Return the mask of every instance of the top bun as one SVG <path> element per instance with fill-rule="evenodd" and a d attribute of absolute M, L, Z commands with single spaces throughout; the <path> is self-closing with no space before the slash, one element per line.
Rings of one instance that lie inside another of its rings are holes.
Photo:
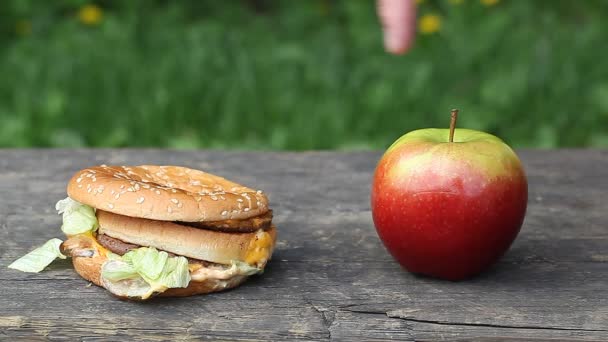
<path fill-rule="evenodd" d="M 78 171 L 68 183 L 67 192 L 72 199 L 95 208 L 122 215 L 156 220 L 192 222 L 219 221 L 230 219 L 238 220 L 251 218 L 268 212 L 268 198 L 259 190 L 255 190 L 205 172 L 178 166 L 155 166 L 151 165 L 133 166 L 109 166 L 101 165 Z"/>

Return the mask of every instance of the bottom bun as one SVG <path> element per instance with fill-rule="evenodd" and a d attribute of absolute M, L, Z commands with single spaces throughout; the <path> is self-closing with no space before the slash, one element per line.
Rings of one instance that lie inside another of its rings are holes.
<path fill-rule="evenodd" d="M 248 276 L 238 275 L 226 280 L 214 279 L 208 279 L 204 281 L 191 281 L 187 288 L 171 288 L 157 295 L 163 297 L 182 297 L 216 292 L 236 287 L 242 283 Z M 101 268 L 103 264 L 108 259 L 103 256 L 97 255 L 93 257 L 72 257 L 73 265 L 77 273 L 82 277 L 98 286 L 103 287 L 101 280 Z"/>

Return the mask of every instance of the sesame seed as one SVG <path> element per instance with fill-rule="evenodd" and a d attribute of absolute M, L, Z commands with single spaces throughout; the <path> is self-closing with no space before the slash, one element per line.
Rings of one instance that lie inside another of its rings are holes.
<path fill-rule="evenodd" d="M 142 184 L 142 187 L 146 189 L 149 189 L 150 187 L 150 185 L 146 184 Z"/>
<path fill-rule="evenodd" d="M 173 198 L 169 200 L 175 204 L 178 204 L 179 202 L 177 199 Z"/>
<path fill-rule="evenodd" d="M 114 195 L 115 193 L 115 191 L 113 190 L 111 190 L 111 195 Z"/>
<path fill-rule="evenodd" d="M 168 205 L 167 210 L 169 213 L 172 213 L 173 209 L 169 206 Z"/>
<path fill-rule="evenodd" d="M 78 184 L 78 188 L 82 188 L 82 184 Z"/>
<path fill-rule="evenodd" d="M 225 216 L 229 213 L 228 212 L 224 210 L 224 211 L 221 212 L 222 217 L 223 216 Z"/>
<path fill-rule="evenodd" d="M 216 201 L 219 199 L 215 196 L 211 196 L 211 199 L 215 201 Z"/>
<path fill-rule="evenodd" d="M 223 200 L 225 200 L 225 197 L 221 195 L 220 194 L 220 199 Z"/>
<path fill-rule="evenodd" d="M 256 192 L 257 194 L 261 194 L 264 192 L 261 190 L 257 190 Z"/>
<path fill-rule="evenodd" d="M 78 177 L 80 178 L 77 178 L 76 182 L 79 183 L 82 181 L 82 177 Z"/>
<path fill-rule="evenodd" d="M 179 208 L 182 208 L 183 207 L 183 203 L 181 202 L 177 204 L 178 209 Z"/>
<path fill-rule="evenodd" d="M 104 168 L 108 166 L 105 164 L 101 164 L 101 167 L 105 167 Z"/>
<path fill-rule="evenodd" d="M 120 193 L 117 193 L 114 197 L 115 199 L 119 199 L 120 195 Z"/>
<path fill-rule="evenodd" d="M 172 194 L 173 193 L 177 193 L 177 190 L 175 189 L 171 189 Z"/>
<path fill-rule="evenodd" d="M 145 198 L 144 197 L 140 197 L 136 202 L 136 203 L 140 204 L 144 202 Z"/>
<path fill-rule="evenodd" d="M 94 170 L 88 170 L 89 173 L 94 174 L 97 172 Z"/>
<path fill-rule="evenodd" d="M 125 187 L 125 185 L 121 185 L 120 188 L 120 189 L 124 189 Z"/>
<path fill-rule="evenodd" d="M 89 188 L 87 189 L 87 193 L 91 193 L 91 190 L 93 189 Z"/>
<path fill-rule="evenodd" d="M 108 207 L 111 209 L 115 208 L 114 207 L 114 205 L 110 203 L 109 202 Z"/>
<path fill-rule="evenodd" d="M 134 186 L 134 189 L 137 191 L 141 190 L 140 189 L 140 185 L 136 183 Z"/>
<path fill-rule="evenodd" d="M 247 212 L 251 209 L 249 208 L 244 208 L 243 210 L 246 212 Z"/>
<path fill-rule="evenodd" d="M 131 192 L 135 192 L 135 189 L 132 187 L 130 187 L 126 189 L 128 190 L 126 191 Z"/>
<path fill-rule="evenodd" d="M 196 196 L 195 199 L 198 203 L 199 202 L 202 200 L 202 197 L 198 196 Z"/>
<path fill-rule="evenodd" d="M 92 177 L 92 182 L 96 182 L 96 178 L 94 177 Z"/>
<path fill-rule="evenodd" d="M 161 192 L 159 190 L 155 190 L 155 192 L 157 195 L 161 195 Z"/>
<path fill-rule="evenodd" d="M 241 202 L 240 203 L 244 202 L 243 199 L 239 198 L 237 198 L 237 202 Z"/>

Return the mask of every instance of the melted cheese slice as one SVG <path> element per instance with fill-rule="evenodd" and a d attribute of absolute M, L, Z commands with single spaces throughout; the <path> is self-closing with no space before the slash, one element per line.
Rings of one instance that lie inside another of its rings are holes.
<path fill-rule="evenodd" d="M 65 252 L 72 257 L 92 257 L 96 254 L 102 257 L 108 257 L 108 255 L 113 253 L 100 244 L 98 242 L 94 236 L 89 232 L 75 235 L 70 235 L 69 237 L 62 245 Z"/>
<path fill-rule="evenodd" d="M 245 262 L 251 265 L 255 265 L 258 267 L 264 267 L 269 258 L 269 257 L 272 252 L 272 247 L 274 243 L 274 237 L 266 231 L 260 230 L 256 234 L 255 238 L 250 243 L 249 247 L 245 256 Z"/>

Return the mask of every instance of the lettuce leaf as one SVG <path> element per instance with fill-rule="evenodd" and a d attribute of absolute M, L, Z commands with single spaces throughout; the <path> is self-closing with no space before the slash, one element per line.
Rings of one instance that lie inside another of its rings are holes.
<path fill-rule="evenodd" d="M 102 276 L 111 281 L 120 281 L 126 279 L 132 279 L 140 276 L 139 275 L 131 264 L 120 260 L 111 260 L 102 264 Z"/>
<path fill-rule="evenodd" d="M 187 258 L 183 257 L 175 257 L 168 259 L 162 272 L 156 281 L 160 285 L 169 288 L 183 288 L 187 287 L 191 279 L 189 270 L 188 266 L 188 262 Z"/>
<path fill-rule="evenodd" d="M 101 280 L 103 287 L 112 293 L 120 297 L 127 297 L 137 299 L 147 299 L 156 292 L 151 287 L 133 268 L 130 264 L 121 260 L 109 260 L 102 265 Z"/>
<path fill-rule="evenodd" d="M 187 287 L 191 279 L 188 267 L 188 260 L 184 257 L 169 257 L 168 253 L 163 251 L 159 251 L 152 247 L 141 247 L 128 252 L 120 258 L 114 258 L 104 263 L 101 274 L 102 281 L 105 287 L 118 296 L 139 297 L 145 300 L 155 292 L 164 292 L 167 288 Z"/>
<path fill-rule="evenodd" d="M 259 268 L 251 266 L 251 265 L 245 262 L 239 261 L 233 261 L 231 262 L 232 266 L 236 269 L 237 274 L 242 275 L 250 276 L 251 275 L 263 272 L 263 270 Z"/>
<path fill-rule="evenodd" d="M 75 235 L 83 233 L 96 231 L 98 227 L 98 222 L 95 213 L 95 209 L 91 207 L 75 201 L 69 197 L 57 202 L 56 209 L 59 214 L 63 214 L 63 224 L 61 228 L 66 235 Z"/>
<path fill-rule="evenodd" d="M 123 256 L 122 260 L 131 264 L 138 273 L 150 279 L 158 279 L 164 269 L 168 259 L 168 254 L 163 251 L 158 251 L 154 248 L 147 248 L 138 248 L 128 252 Z"/>
<path fill-rule="evenodd" d="M 66 259 L 66 257 L 60 251 L 61 240 L 57 238 L 54 238 L 49 240 L 42 246 L 33 250 L 24 256 L 11 263 L 8 267 L 25 272 L 30 272 L 37 273 L 41 271 L 57 258 Z"/>

